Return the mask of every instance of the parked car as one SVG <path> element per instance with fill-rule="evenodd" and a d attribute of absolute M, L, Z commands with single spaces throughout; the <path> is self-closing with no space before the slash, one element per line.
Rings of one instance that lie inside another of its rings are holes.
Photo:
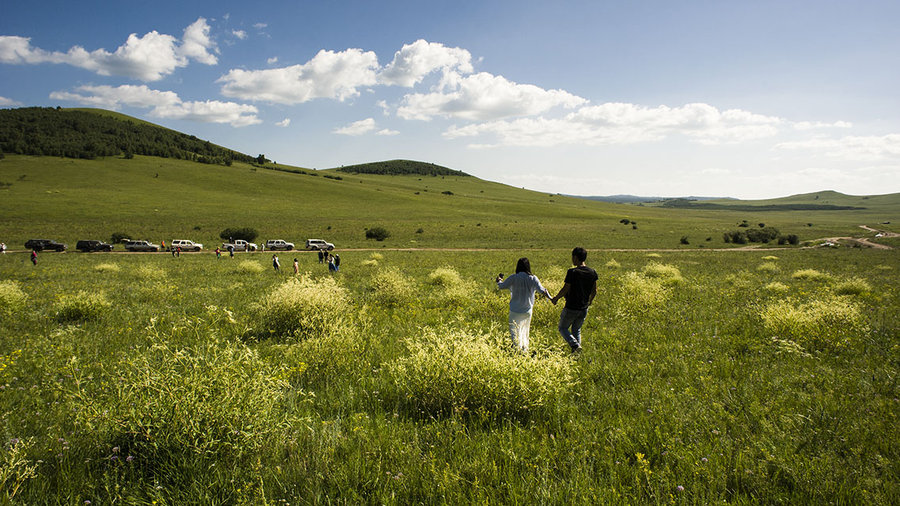
<path fill-rule="evenodd" d="M 196 243 L 190 240 L 177 239 L 171 241 L 171 248 L 176 249 L 180 247 L 182 251 L 201 251 L 204 244 Z"/>
<path fill-rule="evenodd" d="M 155 252 L 160 250 L 160 246 L 145 240 L 134 240 L 132 241 L 127 241 L 124 247 L 126 251 L 131 251 L 135 252 L 139 251 L 148 252 L 146 251 Z"/>
<path fill-rule="evenodd" d="M 235 251 L 256 251 L 258 247 L 257 244 L 238 239 L 231 243 L 227 242 L 222 244 L 222 249 L 228 251 L 230 246 Z"/>
<path fill-rule="evenodd" d="M 32 239 L 25 242 L 25 249 L 30 249 L 36 251 L 52 250 L 60 252 L 64 251 L 68 248 L 66 244 L 55 242 L 57 241 L 46 239 Z"/>
<path fill-rule="evenodd" d="M 113 245 L 97 240 L 79 240 L 76 244 L 76 249 L 84 252 L 113 251 Z"/>
<path fill-rule="evenodd" d="M 334 249 L 334 244 L 325 241 L 321 239 L 306 239 L 306 249 L 311 250 L 325 250 L 330 251 Z"/>
<path fill-rule="evenodd" d="M 269 240 L 264 244 L 265 250 L 283 250 L 288 251 L 294 249 L 294 244 L 283 240 Z"/>

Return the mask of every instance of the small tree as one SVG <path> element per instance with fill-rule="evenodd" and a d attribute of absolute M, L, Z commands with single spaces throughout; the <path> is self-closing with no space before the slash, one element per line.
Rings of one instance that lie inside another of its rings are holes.
<path fill-rule="evenodd" d="M 365 233 L 366 239 L 374 239 L 377 241 L 383 241 L 391 235 L 385 228 L 380 226 L 367 229 Z"/>
<path fill-rule="evenodd" d="M 240 228 L 226 228 L 220 232 L 220 238 L 224 240 L 244 240 L 248 242 L 252 242 L 258 237 L 258 233 L 256 229 L 248 227 L 244 227 Z"/>
<path fill-rule="evenodd" d="M 116 244 L 125 242 L 126 240 L 130 239 L 131 235 L 126 233 L 120 232 L 116 232 L 111 234 L 110 241 L 112 244 Z"/>

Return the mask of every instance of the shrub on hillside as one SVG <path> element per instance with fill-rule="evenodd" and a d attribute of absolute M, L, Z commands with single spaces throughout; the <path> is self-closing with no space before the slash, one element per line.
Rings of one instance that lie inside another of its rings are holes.
<path fill-rule="evenodd" d="M 243 227 L 237 228 L 227 228 L 221 231 L 219 235 L 220 238 L 226 241 L 235 240 L 242 240 L 252 242 L 258 237 L 258 233 L 256 229 L 249 227 Z"/>
<path fill-rule="evenodd" d="M 771 274 L 779 271 L 779 268 L 777 264 L 773 262 L 765 262 L 756 267 L 758 272 L 768 273 Z"/>
<path fill-rule="evenodd" d="M 680 271 L 676 266 L 668 264 L 662 264 L 654 262 L 648 264 L 642 269 L 642 273 L 647 277 L 661 280 L 663 284 L 670 285 L 681 284 L 684 280 Z"/>
<path fill-rule="evenodd" d="M 382 305 L 389 306 L 396 306 L 403 305 L 411 301 L 415 296 L 415 286 L 412 281 L 396 268 L 392 268 L 379 271 L 372 278 L 370 285 L 370 289 L 373 293 L 374 299 Z"/>
<path fill-rule="evenodd" d="M 366 239 L 374 239 L 377 241 L 383 241 L 391 235 L 389 231 L 384 228 L 379 226 L 367 229 L 365 233 Z"/>
<path fill-rule="evenodd" d="M 0 314 L 12 314 L 24 309 L 27 300 L 27 296 L 15 281 L 0 281 Z"/>
<path fill-rule="evenodd" d="M 859 295 L 873 291 L 871 286 L 865 279 L 854 277 L 853 278 L 842 280 L 836 283 L 834 287 L 835 293 L 839 295 Z"/>
<path fill-rule="evenodd" d="M 805 347 L 816 349 L 838 349 L 860 339 L 862 334 L 868 330 L 859 307 L 846 297 L 827 296 L 821 299 L 805 302 L 788 299 L 768 304 L 759 313 L 766 330 L 775 336 L 792 340 Z"/>
<path fill-rule="evenodd" d="M 824 282 L 830 282 L 833 278 L 830 274 L 824 273 L 814 269 L 803 269 L 795 271 L 792 275 L 792 278 L 797 279 L 801 279 L 813 281 Z"/>
<path fill-rule="evenodd" d="M 71 392 L 76 424 L 105 442 L 104 448 L 116 447 L 120 460 L 131 455 L 148 465 L 177 470 L 181 459 L 208 458 L 226 455 L 236 457 L 255 453 L 269 437 L 285 426 L 281 399 L 286 388 L 279 365 L 262 362 L 255 351 L 236 343 L 216 342 L 192 349 L 173 349 L 164 344 L 153 347 L 145 354 L 132 355 L 123 363 L 116 364 L 113 375 L 120 379 L 94 396 L 86 396 L 80 391 Z"/>
<path fill-rule="evenodd" d="M 80 291 L 73 295 L 63 295 L 57 305 L 57 319 L 61 322 L 79 322 L 99 319 L 111 306 L 111 304 L 102 293 L 92 292 Z"/>
<path fill-rule="evenodd" d="M 341 331 L 346 323 L 350 309 L 348 292 L 332 278 L 313 279 L 305 277 L 290 279 L 278 287 L 263 300 L 258 309 L 258 335 L 263 338 L 268 336 L 290 339 L 301 339 L 311 337 L 322 336 Z"/>
<path fill-rule="evenodd" d="M 578 380 L 571 360 L 561 354 L 532 357 L 507 351 L 508 344 L 488 335 L 474 335 L 462 330 L 448 329 L 442 330 L 426 329 L 424 334 L 409 343 L 410 354 L 388 364 L 387 369 L 393 388 L 390 401 L 398 403 L 404 411 L 413 416 L 426 418 L 459 414 L 484 420 L 536 416 L 555 407 Z"/>
<path fill-rule="evenodd" d="M 111 234 L 110 239 L 110 244 L 116 244 L 123 243 L 132 237 L 131 235 L 123 232 L 116 232 Z"/>
<path fill-rule="evenodd" d="M 653 278 L 634 272 L 628 272 L 622 278 L 621 290 L 616 300 L 617 311 L 620 315 L 627 316 L 640 315 L 662 306 L 671 294 L 671 289 L 664 284 L 663 278 Z"/>

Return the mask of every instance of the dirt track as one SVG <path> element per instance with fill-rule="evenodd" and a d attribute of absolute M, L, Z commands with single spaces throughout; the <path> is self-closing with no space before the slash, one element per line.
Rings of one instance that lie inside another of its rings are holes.
<path fill-rule="evenodd" d="M 597 248 L 593 251 L 618 252 L 677 252 L 694 251 L 727 252 L 778 251 L 788 249 L 784 247 L 773 247 L 765 245 L 749 245 L 732 248 L 698 248 L 694 249 L 682 248 Z M 341 252 L 388 251 L 432 251 L 475 252 L 502 251 L 519 250 L 523 248 L 427 248 L 376 248 L 348 248 L 340 249 Z M 864 237 L 835 237 L 816 239 L 807 242 L 819 243 L 814 246 L 806 246 L 800 249 L 820 248 L 825 242 L 831 242 L 836 244 L 840 241 L 856 243 L 862 246 L 875 249 L 886 250 L 895 249 L 890 246 L 872 242 Z M 138 255 L 170 255 L 170 252 L 140 252 L 112 251 L 105 254 Z M 860 224 L 859 227 L 870 232 L 884 234 L 884 237 L 900 237 L 900 234 L 876 229 Z M 314 251 L 298 249 L 287 251 L 277 251 L 276 254 L 291 254 L 314 253 Z M 272 253 L 272 251 L 257 251 L 253 252 L 236 252 L 236 255 L 255 255 Z M 184 255 L 213 254 L 215 250 L 206 250 L 199 252 L 183 252 Z M 29 250 L 7 250 L 8 254 L 23 253 L 29 253 Z M 222 251 L 222 256 L 227 256 L 227 252 Z M 50 251 L 40 253 L 56 253 Z M 100 254 L 105 252 L 96 252 Z"/>

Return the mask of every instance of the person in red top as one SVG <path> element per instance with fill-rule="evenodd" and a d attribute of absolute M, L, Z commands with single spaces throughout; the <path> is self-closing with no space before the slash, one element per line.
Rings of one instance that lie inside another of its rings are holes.
<path fill-rule="evenodd" d="M 572 264 L 575 266 L 567 271 L 564 285 L 556 296 L 550 299 L 555 306 L 560 298 L 566 298 L 565 305 L 561 313 L 558 328 L 560 333 L 570 347 L 573 353 L 581 353 L 581 329 L 587 314 L 587 310 L 597 293 L 597 284 L 598 276 L 595 270 L 585 265 L 587 251 L 581 247 L 575 247 L 572 252 Z"/>

